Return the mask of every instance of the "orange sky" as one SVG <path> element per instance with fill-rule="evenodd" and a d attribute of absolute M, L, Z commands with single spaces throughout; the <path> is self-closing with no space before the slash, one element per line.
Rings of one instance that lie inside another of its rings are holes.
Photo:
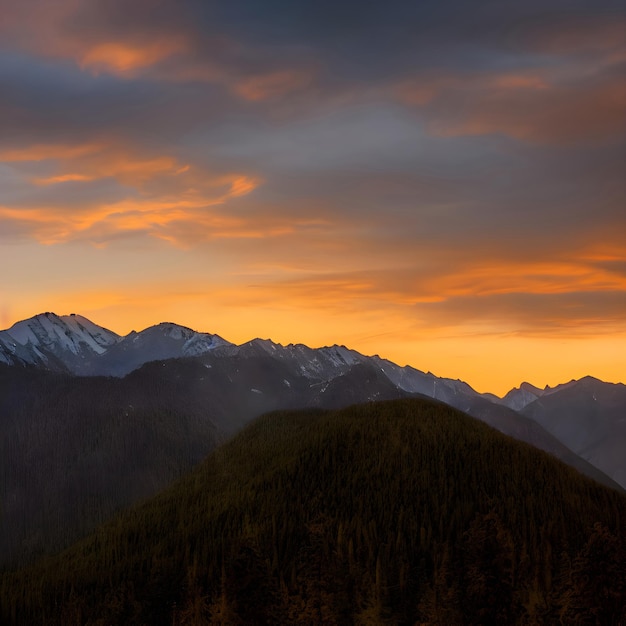
<path fill-rule="evenodd" d="M 565 12 L 558 1 L 503 4 L 498 12 L 488 3 L 456 4 L 456 13 L 399 2 L 383 9 L 346 1 L 341 7 L 267 4 L 262 15 L 246 0 L 209 9 L 195 2 L 90 3 L 0 0 L 0 264 L 0 328 L 44 311 L 80 313 L 122 334 L 168 319 L 239 343 L 257 336 L 317 346 L 338 343 L 443 376 L 461 378 L 479 390 L 502 393 L 526 379 L 539 387 L 590 374 L 612 382 L 626 381 L 626 89 L 626 25 L 623 6 L 608 0 Z"/>

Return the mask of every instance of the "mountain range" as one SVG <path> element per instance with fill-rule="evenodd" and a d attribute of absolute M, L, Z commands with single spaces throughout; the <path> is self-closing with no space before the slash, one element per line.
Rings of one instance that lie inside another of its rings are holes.
<path fill-rule="evenodd" d="M 591 377 L 540 390 L 526 381 L 500 398 L 492 394 L 480 394 L 462 381 L 439 377 L 408 366 L 402 367 L 377 356 L 369 357 L 339 345 L 315 349 L 299 344 L 279 345 L 270 340 L 256 339 L 238 346 L 215 334 L 203 333 L 172 323 L 162 323 L 123 337 L 77 314 L 61 316 L 48 312 L 14 324 L 10 329 L 0 332 L 0 363 L 30 365 L 81 376 L 124 376 L 148 362 L 187 357 L 205 357 L 206 365 L 222 363 L 229 359 L 269 358 L 284 365 L 291 375 L 304 377 L 319 397 L 328 392 L 328 385 L 360 364 L 375 368 L 401 393 L 417 393 L 440 400 L 483 420 L 505 432 L 558 455 L 565 455 L 536 425 L 540 426 L 619 483 L 626 487 L 626 468 L 621 457 L 626 448 L 626 385 L 605 383 Z M 374 400 L 382 391 L 373 386 L 367 399 Z M 506 407 L 518 413 L 506 412 L 496 406 Z M 532 418 L 533 422 L 522 420 L 519 416 Z M 252 387 L 251 393 L 260 393 Z"/>
<path fill-rule="evenodd" d="M 500 398 L 492 394 L 480 394 L 462 381 L 443 378 L 338 345 L 314 349 L 301 344 L 281 345 L 261 338 L 237 346 L 214 334 L 202 333 L 170 322 L 121 336 L 79 315 L 60 316 L 45 312 L 0 332 L 0 499 L 4 503 L 0 547 L 0 560 L 32 556 L 42 550 L 67 545 L 72 538 L 91 529 L 119 509 L 151 495 L 192 467 L 223 441 L 262 413 L 274 410 L 312 407 L 334 409 L 352 404 L 406 397 L 430 397 L 484 421 L 502 432 L 552 454 L 593 479 L 618 490 L 626 486 L 626 385 L 605 383 L 589 377 L 544 390 L 525 383 Z"/>

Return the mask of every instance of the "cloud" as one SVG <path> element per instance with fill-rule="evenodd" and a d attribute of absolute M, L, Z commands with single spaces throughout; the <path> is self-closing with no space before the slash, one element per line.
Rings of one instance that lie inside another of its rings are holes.
<path fill-rule="evenodd" d="M 144 68 L 150 67 L 162 60 L 181 53 L 185 50 L 185 43 L 174 39 L 169 41 L 151 41 L 141 45 L 116 41 L 99 43 L 87 49 L 78 56 L 78 63 L 81 69 L 86 69 L 96 74 L 106 72 L 123 76 L 130 76 L 134 75 Z"/>
<path fill-rule="evenodd" d="M 236 172 L 211 172 L 200 166 L 180 162 L 174 157 L 166 155 L 143 154 L 131 146 L 109 142 L 80 144 L 40 145 L 0 151 L 0 162 L 13 166 L 18 174 L 37 188 L 56 187 L 65 196 L 78 186 L 92 192 L 91 197 L 84 197 L 76 204 L 46 204 L 46 195 L 12 205 L 0 204 L 0 218 L 5 224 L 14 223 L 21 232 L 28 232 L 41 243 L 52 244 L 81 239 L 102 244 L 110 239 L 133 234 L 147 234 L 184 246 L 187 242 L 175 235 L 185 230 L 181 225 L 192 223 L 194 233 L 201 233 L 200 238 L 250 236 L 249 229 L 241 219 L 214 209 L 253 192 L 261 182 L 258 177 Z M 100 198 L 103 189 L 99 186 L 104 179 L 117 190 L 117 198 Z M 29 171 L 33 166 L 42 167 L 42 162 L 48 174 L 44 176 L 32 176 Z"/>
<path fill-rule="evenodd" d="M 98 151 L 102 149 L 102 144 L 94 143 L 88 143 L 80 145 L 56 144 L 38 144 L 17 148 L 0 149 L 0 162 L 9 163 L 16 163 L 48 160 L 52 159 L 57 160 L 72 160 L 80 158 Z"/>
<path fill-rule="evenodd" d="M 590 15 L 582 15 L 554 13 L 541 22 L 526 31 L 523 35 L 523 47 L 545 54 L 563 56 L 586 56 L 593 55 L 606 58 L 610 61 L 616 61 L 626 47 L 625 35 L 626 29 L 626 19 L 623 14 L 623 6 L 613 11 Z"/>
<path fill-rule="evenodd" d="M 166 200 L 144 199 L 132 199 L 106 204 L 94 204 L 79 211 L 74 210 L 62 211 L 55 207 L 15 208 L 0 205 L 0 221 L 23 233 L 27 233 L 42 244 L 50 245 L 82 240 L 100 245 L 128 236 L 140 237 L 148 235 L 184 247 L 194 242 L 223 238 L 269 237 L 291 232 L 291 227 L 254 229 L 248 221 L 228 214 L 213 207 L 227 203 L 229 199 L 236 196 L 231 187 L 213 195 L 194 195 L 186 198 Z"/>
<path fill-rule="evenodd" d="M 433 134 L 441 136 L 486 135 L 499 133 L 519 140 L 540 144 L 554 144 L 613 140 L 626 134 L 626 88 L 619 70 L 597 72 L 593 75 L 572 78 L 564 71 L 535 70 L 488 74 L 428 76 L 402 82 L 394 88 L 399 101 L 421 109 Z"/>
<path fill-rule="evenodd" d="M 249 102 L 272 100 L 302 89 L 311 83 L 313 73 L 311 66 L 245 41 L 235 41 L 216 24 L 209 22 L 201 25 L 194 23 L 182 3 L 167 2 L 156 4 L 150 1 L 137 2 L 131 6 L 122 1 L 83 3 L 73 0 L 64 0 L 54 9 L 38 0 L 26 0 L 17 7 L 5 0 L 0 6 L 5 12 L 4 21 L 0 23 L 0 33 L 13 49 L 46 59 L 71 60 L 80 70 L 93 76 L 109 75 L 124 80 L 141 80 L 159 83 L 208 83 L 220 87 L 231 95 Z"/>
<path fill-rule="evenodd" d="M 258 246 L 247 265 L 243 264 L 239 273 L 232 275 L 230 286 L 222 285 L 216 294 L 236 307 L 253 307 L 257 309 L 280 307 L 296 316 L 315 310 L 321 317 L 346 318 L 368 314 L 377 319 L 393 319 L 413 333 L 442 333 L 449 337 L 487 332 L 513 336 L 580 338 L 626 331 L 623 315 L 626 293 L 626 249 L 613 249 L 609 261 L 592 249 L 556 249 L 533 262 L 510 259 L 504 254 L 490 258 L 481 257 L 479 244 L 470 245 L 456 255 L 444 249 L 433 255 L 428 249 L 422 257 L 407 258 L 404 252 L 394 256 L 392 242 L 383 250 L 376 250 L 373 258 L 358 260 L 359 253 L 342 232 L 343 249 L 334 250 L 329 263 L 310 266 L 279 264 L 280 250 L 275 264 L 264 265 L 258 261 Z M 300 236 L 298 245 L 316 248 L 316 242 Z M 387 266 L 381 266 L 378 259 L 387 257 Z"/>
<path fill-rule="evenodd" d="M 620 79 L 615 78 L 593 85 L 555 87 L 539 94 L 520 94 L 516 97 L 510 94 L 488 93 L 467 103 L 464 110 L 452 115 L 452 119 L 434 120 L 432 127 L 435 133 L 443 135 L 475 135 L 501 133 L 514 138 L 535 143 L 569 143 L 579 141 L 587 142 L 613 140 L 618 136 L 626 135 L 626 121 L 623 115 L 626 103 L 626 87 Z"/>
<path fill-rule="evenodd" d="M 394 89 L 400 101 L 410 105 L 422 106 L 453 93 L 465 93 L 471 91 L 518 95 L 525 91 L 533 91 L 546 89 L 548 85 L 544 76 L 544 72 L 536 70 L 524 71 L 517 70 L 512 72 L 483 73 L 471 74 L 444 74 L 438 75 L 428 74 L 398 83 Z"/>
<path fill-rule="evenodd" d="M 233 91 L 247 100 L 252 101 L 256 101 L 279 97 L 309 84 L 311 80 L 311 75 L 306 72 L 298 72 L 291 70 L 285 70 L 258 75 L 243 79 L 235 83 L 233 87 Z"/>
<path fill-rule="evenodd" d="M 508 58 L 503 68 L 478 63 L 468 66 L 423 68 L 395 83 L 393 91 L 399 101 L 414 108 L 426 122 L 432 133 L 441 136 L 474 136 L 500 134 L 516 140 L 538 144 L 592 143 L 623 140 L 626 133 L 626 88 L 623 77 L 626 60 L 626 20 L 621 9 L 609 14 L 606 4 L 595 14 L 557 12 L 547 7 L 544 19 L 523 21 L 513 30 L 509 47 L 499 43 L 500 52 L 494 51 L 493 58 Z"/>

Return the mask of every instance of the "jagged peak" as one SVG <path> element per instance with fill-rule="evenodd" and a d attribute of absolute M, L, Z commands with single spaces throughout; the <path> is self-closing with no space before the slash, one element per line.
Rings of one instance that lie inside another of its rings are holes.
<path fill-rule="evenodd" d="M 530 383 L 526 381 L 525 381 L 520 384 L 520 385 L 519 389 L 533 394 L 539 396 L 543 393 L 543 390 Z"/>

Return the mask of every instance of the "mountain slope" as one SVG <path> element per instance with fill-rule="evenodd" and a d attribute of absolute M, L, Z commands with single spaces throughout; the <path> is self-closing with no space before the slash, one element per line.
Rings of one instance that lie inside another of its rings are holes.
<path fill-rule="evenodd" d="M 186 327 L 166 322 L 148 328 L 138 333 L 133 331 L 118 342 L 97 358 L 92 359 L 79 373 L 87 375 L 124 376 L 148 362 L 185 357 L 197 356 L 218 348 L 233 345 L 217 335 L 206 333 L 200 333 Z"/>
<path fill-rule="evenodd" d="M 518 411 L 524 408 L 524 407 L 543 395 L 549 388 L 543 390 L 538 388 L 527 382 L 523 382 L 519 388 L 515 388 L 509 391 L 503 398 L 498 400 L 498 402 L 514 410 Z"/>
<path fill-rule="evenodd" d="M 21 571 L 5 574 L 0 583 L 0 622 L 5 623 L 66 623 L 164 624 L 413 624 L 417 622 L 467 624 L 490 623 L 616 623 L 625 618 L 626 540 L 620 521 L 626 517 L 626 498 L 587 480 L 548 455 L 513 440 L 444 405 L 430 401 L 406 400 L 365 405 L 334 412 L 277 413 L 262 417 L 164 494 L 125 514 L 64 553 Z"/>
<path fill-rule="evenodd" d="M 597 467 L 621 485 L 626 486 L 626 385 L 605 383 L 592 377 L 588 377 L 557 387 L 523 408 L 522 414 L 531 418 L 561 441 L 577 454 Z"/>
<path fill-rule="evenodd" d="M 186 404 L 170 394 L 171 387 L 159 380 L 141 374 L 125 379 L 91 377 L 83 378 L 31 368 L 0 366 L 0 565 L 15 560 L 32 560 L 34 555 L 63 548 L 119 510 L 155 493 L 203 459 L 222 440 L 223 432 L 211 420 L 205 407 L 192 400 Z"/>

